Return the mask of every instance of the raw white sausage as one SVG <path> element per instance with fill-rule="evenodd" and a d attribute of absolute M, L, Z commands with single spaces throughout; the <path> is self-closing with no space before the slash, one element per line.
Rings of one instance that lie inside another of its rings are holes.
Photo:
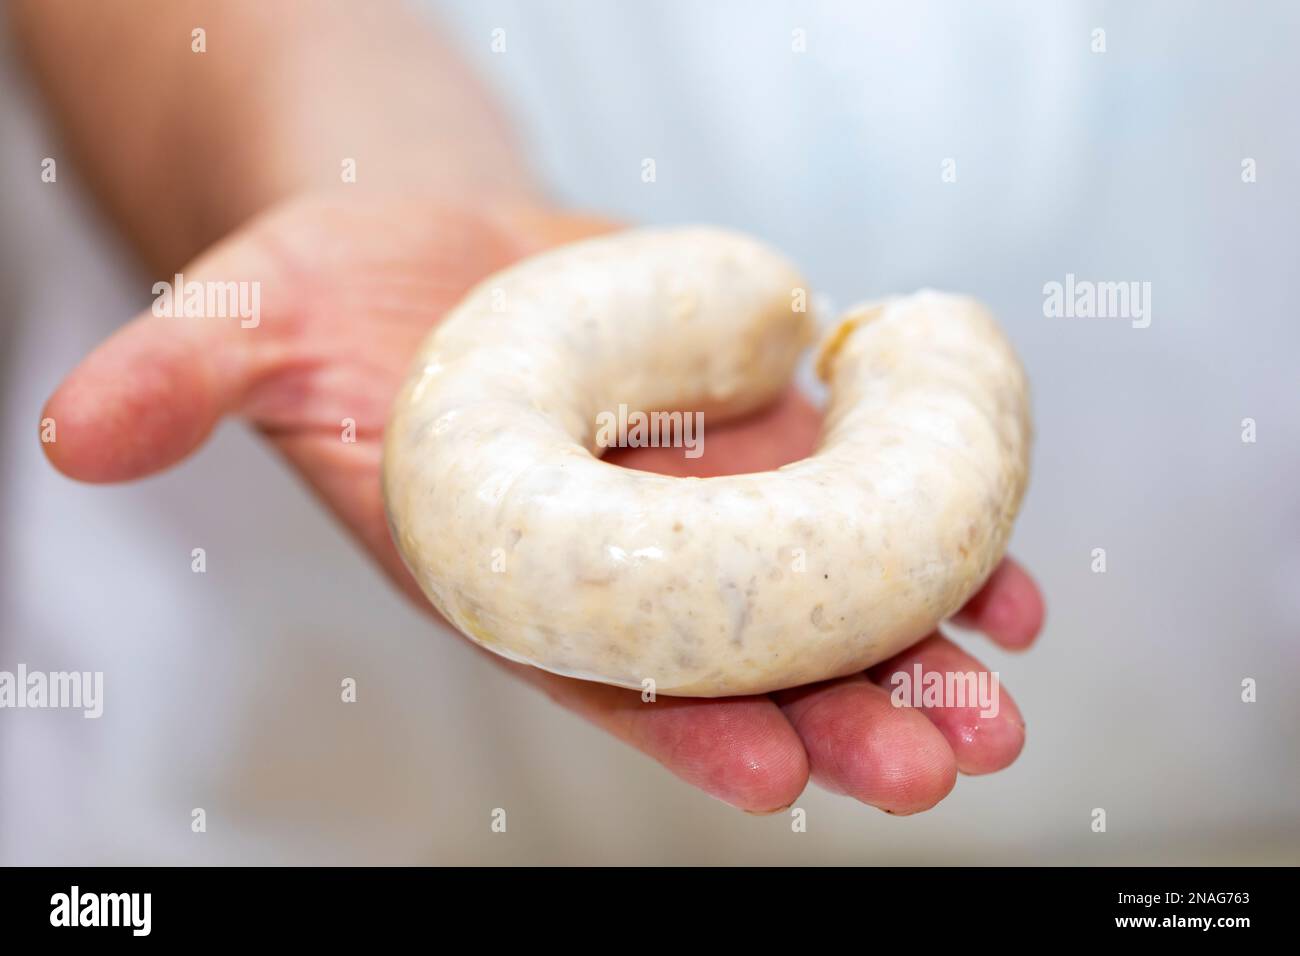
<path fill-rule="evenodd" d="M 813 329 L 809 314 L 798 309 L 806 285 L 786 260 L 749 237 L 710 227 L 635 230 L 562 247 L 494 275 L 472 290 L 428 337 L 388 422 L 383 482 L 389 518 L 399 549 L 429 600 L 463 633 L 496 653 L 564 675 L 683 696 L 716 696 L 764 692 L 860 671 L 921 639 L 973 594 L 1000 560 L 1025 486 L 1031 436 L 1025 375 L 990 314 L 970 299 L 927 291 L 850 310 L 823 344 L 817 368 L 831 388 L 821 440 L 814 455 L 772 472 L 699 479 L 661 476 L 605 464 L 596 445 L 597 416 L 617 410 L 703 409 L 707 426 L 761 405 L 783 390 Z"/>

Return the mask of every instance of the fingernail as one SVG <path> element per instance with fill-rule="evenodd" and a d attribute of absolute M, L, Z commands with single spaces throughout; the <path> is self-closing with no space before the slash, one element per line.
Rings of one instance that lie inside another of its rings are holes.
<path fill-rule="evenodd" d="M 757 816 L 769 816 L 784 812 L 792 807 L 795 801 L 791 801 L 785 805 L 771 810 L 750 810 L 746 809 L 742 811 L 748 815 Z"/>

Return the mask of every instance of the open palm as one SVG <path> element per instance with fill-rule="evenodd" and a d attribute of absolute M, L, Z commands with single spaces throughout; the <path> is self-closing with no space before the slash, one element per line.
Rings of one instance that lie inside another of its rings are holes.
<path fill-rule="evenodd" d="M 527 210 L 471 210 L 440 200 L 304 198 L 280 205 L 219 244 L 182 271 L 186 281 L 260 282 L 260 322 L 243 328 L 238 318 L 167 318 L 147 314 L 122 329 L 84 361 L 51 397 L 44 415 L 56 420 L 58 441 L 44 445 L 54 465 L 73 478 L 101 482 L 127 480 L 165 468 L 198 447 L 223 415 L 240 415 L 271 441 L 405 592 L 431 612 L 390 540 L 382 505 L 379 466 L 383 425 L 418 342 L 472 284 L 524 255 L 612 227 L 600 221 Z M 809 780 L 893 813 L 911 813 L 933 806 L 951 790 L 958 771 L 982 774 L 1014 761 L 1024 742 L 1024 722 L 1004 692 L 998 716 L 983 719 L 976 708 L 895 708 L 889 700 L 888 675 L 920 662 L 926 671 L 980 671 L 983 667 L 938 633 L 870 672 L 770 695 L 710 700 L 665 698 L 646 704 L 637 692 L 569 679 L 493 658 L 556 700 L 658 760 L 683 779 L 734 805 L 758 813 L 791 805 Z M 637 449 L 610 454 L 620 464 L 673 474 L 707 475 L 767 469 L 806 455 L 817 439 L 818 413 L 794 391 L 764 413 L 710 431 L 706 456 L 693 460 L 667 449 Z M 1041 626 L 1042 604 L 1033 582 L 1012 562 L 1006 560 L 958 618 L 1008 648 L 1027 647 Z"/>

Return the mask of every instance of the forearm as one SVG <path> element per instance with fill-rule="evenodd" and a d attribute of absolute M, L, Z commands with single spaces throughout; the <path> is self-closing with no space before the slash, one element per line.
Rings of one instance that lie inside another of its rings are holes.
<path fill-rule="evenodd" d="M 322 0 L 228 0 L 218 3 L 195 0 L 18 0 L 11 6 L 16 36 L 86 179 L 150 264 L 165 269 L 178 265 L 267 205 L 302 191 L 329 189 L 374 189 L 518 203 L 535 197 L 536 188 L 495 104 L 429 25 L 394 0 L 364 4 Z M 192 30 L 203 28 L 206 52 L 193 51 Z M 355 183 L 343 181 L 346 160 L 355 160 Z"/>

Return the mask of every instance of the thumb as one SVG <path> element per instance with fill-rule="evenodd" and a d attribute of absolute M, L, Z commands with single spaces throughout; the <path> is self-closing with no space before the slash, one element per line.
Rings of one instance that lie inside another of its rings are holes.
<path fill-rule="evenodd" d="M 136 318 L 99 346 L 68 376 L 49 399 L 42 414 L 43 438 L 52 419 L 52 439 L 42 444 L 53 466 L 70 477 L 87 482 L 117 482 L 145 476 L 174 464 L 199 447 L 222 416 L 237 407 L 253 381 L 255 346 L 260 335 L 263 289 L 281 292 L 275 260 L 251 237 L 241 234 L 219 244 L 182 271 L 182 287 L 176 288 L 174 275 L 153 287 L 157 297 L 151 311 Z"/>

